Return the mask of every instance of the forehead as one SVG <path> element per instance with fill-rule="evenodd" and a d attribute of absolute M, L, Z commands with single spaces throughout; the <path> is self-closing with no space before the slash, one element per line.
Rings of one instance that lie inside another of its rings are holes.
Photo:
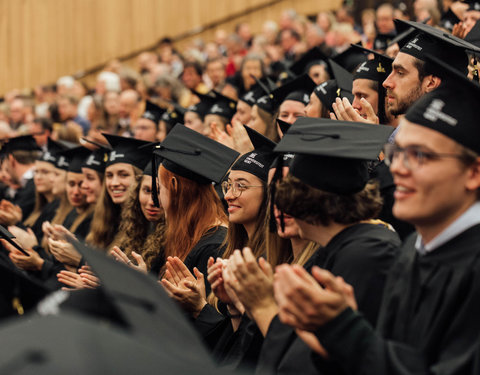
<path fill-rule="evenodd" d="M 412 70 L 418 71 L 419 70 L 415 68 L 414 62 L 415 63 L 416 58 L 408 54 L 403 52 L 399 52 L 395 58 L 395 59 L 392 64 L 393 68 L 397 68 L 400 66 L 409 71 Z"/>
<path fill-rule="evenodd" d="M 67 181 L 69 182 L 73 181 L 75 182 L 79 182 L 83 181 L 83 174 L 81 173 L 67 172 Z"/>
<path fill-rule="evenodd" d="M 303 112 L 305 108 L 304 104 L 298 101 L 292 100 L 287 100 L 281 103 L 279 110 L 281 112 Z"/>
<path fill-rule="evenodd" d="M 107 173 L 118 173 L 122 171 L 127 171 L 125 172 L 133 173 L 133 169 L 132 165 L 125 163 L 115 163 L 115 164 L 108 166 L 105 171 Z"/>
<path fill-rule="evenodd" d="M 236 170 L 232 170 L 229 174 L 229 180 L 235 181 L 240 180 L 244 180 L 251 183 L 256 182 L 260 183 L 260 179 L 257 178 L 257 177 L 250 173 L 245 171 Z"/>
<path fill-rule="evenodd" d="M 360 78 L 362 79 L 357 79 L 353 81 L 352 92 L 354 94 L 357 92 L 368 93 L 373 94 L 377 94 L 377 91 L 371 88 L 371 85 L 375 82 L 373 81 L 368 79 Z"/>
<path fill-rule="evenodd" d="M 41 168 L 43 169 L 54 170 L 55 168 L 56 167 L 52 164 L 48 162 L 44 161 L 37 160 L 36 162 L 35 160 L 35 166 L 37 169 Z"/>
<path fill-rule="evenodd" d="M 139 118 L 136 123 L 137 126 L 145 126 L 156 127 L 154 122 L 153 121 L 146 118 Z"/>
<path fill-rule="evenodd" d="M 459 149 L 459 144 L 441 133 L 429 128 L 410 122 L 403 118 L 400 123 L 398 132 L 395 137 L 395 141 L 399 146 L 404 147 L 411 145 L 423 146 L 436 152 L 445 153 L 455 152 Z"/>

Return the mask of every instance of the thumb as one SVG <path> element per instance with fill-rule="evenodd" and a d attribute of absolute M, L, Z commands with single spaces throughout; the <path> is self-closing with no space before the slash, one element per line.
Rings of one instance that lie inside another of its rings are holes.
<path fill-rule="evenodd" d="M 194 274 L 197 279 L 197 281 L 202 281 L 203 283 L 204 277 L 203 273 L 200 272 L 197 267 L 194 267 Z"/>
<path fill-rule="evenodd" d="M 259 264 L 262 270 L 268 278 L 272 278 L 273 276 L 273 271 L 271 266 L 262 256 L 259 260 Z"/>
<path fill-rule="evenodd" d="M 134 251 L 132 251 L 132 255 L 135 259 L 137 263 L 138 266 L 139 264 L 144 262 L 143 259 L 143 257 L 139 254 Z"/>
<path fill-rule="evenodd" d="M 361 102 L 365 109 L 366 110 L 367 118 L 373 120 L 375 119 L 378 120 L 378 118 L 374 111 L 372 106 L 365 98 L 361 98 Z"/>
<path fill-rule="evenodd" d="M 35 236 L 35 235 L 32 229 L 30 227 L 28 228 L 27 229 L 28 234 Z"/>

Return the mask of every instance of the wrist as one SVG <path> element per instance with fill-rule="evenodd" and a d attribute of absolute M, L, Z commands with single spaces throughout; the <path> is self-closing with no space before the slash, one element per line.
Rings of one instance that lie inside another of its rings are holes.
<path fill-rule="evenodd" d="M 192 312 L 192 316 L 196 319 L 207 304 L 207 301 L 203 299 L 200 304 L 199 304 L 195 310 L 195 311 Z"/>

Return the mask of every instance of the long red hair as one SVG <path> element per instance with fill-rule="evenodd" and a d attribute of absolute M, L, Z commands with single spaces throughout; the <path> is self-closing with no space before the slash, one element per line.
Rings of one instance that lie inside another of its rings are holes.
<path fill-rule="evenodd" d="M 166 211 L 166 218 L 167 226 L 165 234 L 165 259 L 169 256 L 177 256 L 183 261 L 192 249 L 207 231 L 221 224 L 227 225 L 228 221 L 221 202 L 212 184 L 200 184 L 192 180 L 187 179 L 171 172 L 161 166 L 159 172 L 159 177 L 162 181 L 162 185 L 168 189 L 169 201 L 169 205 Z"/>

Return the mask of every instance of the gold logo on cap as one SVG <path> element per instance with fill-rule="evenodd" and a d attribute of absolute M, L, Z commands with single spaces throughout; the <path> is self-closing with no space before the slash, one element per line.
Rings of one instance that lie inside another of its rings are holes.
<path fill-rule="evenodd" d="M 176 112 L 172 112 L 170 115 L 171 118 L 176 118 L 177 116 Z"/>
<path fill-rule="evenodd" d="M 231 107 L 229 108 L 233 108 L 231 109 L 235 108 L 235 103 L 231 102 L 230 102 L 229 106 Z"/>
<path fill-rule="evenodd" d="M 341 90 L 339 87 L 336 92 L 337 93 L 337 97 L 340 97 L 341 95 Z"/>
<path fill-rule="evenodd" d="M 104 153 L 104 162 L 107 162 L 108 160 L 108 153 Z"/>
<path fill-rule="evenodd" d="M 386 73 L 385 67 L 384 69 L 379 61 L 379 64 L 377 68 L 377 72 L 382 73 Z"/>

